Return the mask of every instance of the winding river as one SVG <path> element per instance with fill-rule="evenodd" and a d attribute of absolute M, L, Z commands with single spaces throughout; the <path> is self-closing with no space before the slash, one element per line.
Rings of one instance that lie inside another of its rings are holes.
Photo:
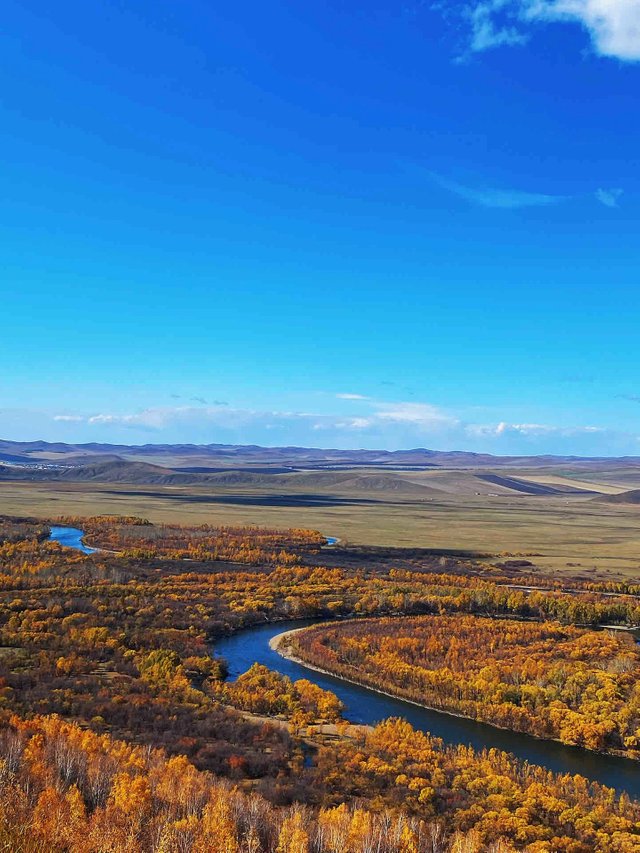
<path fill-rule="evenodd" d="M 469 744 L 476 749 L 495 748 L 509 752 L 521 759 L 559 773 L 579 774 L 627 793 L 635 798 L 640 798 L 640 762 L 601 754 L 497 728 L 486 724 L 421 707 L 401 699 L 392 697 L 317 671 L 283 657 L 270 646 L 270 641 L 280 633 L 322 621 L 309 619 L 274 622 L 243 630 L 215 642 L 214 653 L 225 658 L 229 666 L 229 677 L 234 680 L 256 662 L 293 679 L 305 678 L 336 694 L 345 706 L 344 716 L 353 723 L 371 725 L 390 717 L 402 717 L 417 729 L 426 731 L 452 745 Z M 95 549 L 88 549 L 82 542 L 82 531 L 73 528 L 53 527 L 50 539 L 91 554 Z"/>
<path fill-rule="evenodd" d="M 305 678 L 336 694 L 345 706 L 344 716 L 355 724 L 374 724 L 389 717 L 402 717 L 417 729 L 426 731 L 452 745 L 469 744 L 476 749 L 495 748 L 509 752 L 532 764 L 542 765 L 557 773 L 579 774 L 627 793 L 636 798 L 640 798 L 640 762 L 596 753 L 502 729 L 442 712 L 431 710 L 312 669 L 283 657 L 270 646 L 270 640 L 280 633 L 324 620 L 293 620 L 266 624 L 238 632 L 215 642 L 215 653 L 225 658 L 229 666 L 229 677 L 234 680 L 256 662 L 293 679 Z"/>
<path fill-rule="evenodd" d="M 95 553 L 98 549 L 91 548 L 85 545 L 83 541 L 84 534 L 82 530 L 75 528 L 63 526 L 52 526 L 49 539 L 48 541 L 53 541 L 57 542 L 61 545 L 79 550 L 86 554 Z"/>

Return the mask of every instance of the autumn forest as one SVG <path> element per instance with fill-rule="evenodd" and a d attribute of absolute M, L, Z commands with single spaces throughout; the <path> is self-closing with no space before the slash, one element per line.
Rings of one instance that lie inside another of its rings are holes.
<path fill-rule="evenodd" d="M 632 635 L 621 629 L 640 624 L 638 590 L 628 585 L 528 583 L 460 561 L 396 567 L 373 560 L 367 567 L 341 566 L 323 549 L 326 539 L 315 531 L 232 527 L 155 525 L 139 517 L 54 518 L 49 521 L 3 517 L 0 521 L 0 846 L 10 851 L 77 853 L 195 851 L 234 853 L 501 853 L 513 850 L 622 853 L 640 850 L 640 805 L 625 794 L 576 775 L 558 775 L 499 751 L 449 745 L 397 718 L 372 727 L 351 725 L 340 699 L 307 679 L 292 680 L 259 664 L 230 681 L 226 661 L 214 653 L 215 640 L 247 627 L 310 616 L 324 621 L 284 637 L 281 651 L 326 671 L 452 713 L 586 749 L 640 759 L 640 660 Z M 80 527 L 96 552 L 88 555 L 48 541 L 51 523 Z"/>

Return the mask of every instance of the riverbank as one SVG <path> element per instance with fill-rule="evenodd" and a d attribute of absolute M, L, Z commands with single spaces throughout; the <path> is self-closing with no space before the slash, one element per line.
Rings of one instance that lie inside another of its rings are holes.
<path fill-rule="evenodd" d="M 368 733 L 372 732 L 374 727 L 370 725 L 355 724 L 347 722 L 339 723 L 317 722 L 308 724 L 294 730 L 290 720 L 282 716 L 274 716 L 263 714 L 258 714 L 232 705 L 224 704 L 226 709 L 241 716 L 244 721 L 259 725 L 272 725 L 291 734 L 297 734 L 309 746 L 316 747 L 324 742 L 333 741 L 341 739 L 348 740 L 360 740 Z"/>
<path fill-rule="evenodd" d="M 297 633 L 306 630 L 309 626 L 302 627 L 282 632 L 271 638 L 268 645 L 271 649 L 285 659 L 305 668 L 358 687 L 363 688 L 392 699 L 401 701 L 422 709 L 446 716 L 460 719 L 488 726 L 501 731 L 532 738 L 540 742 L 551 742 L 575 749 L 583 750 L 589 754 L 623 759 L 640 766 L 640 760 L 631 757 L 622 751 L 615 751 L 593 750 L 588 747 L 565 743 L 558 738 L 547 738 L 525 731 L 521 731 L 449 710 L 422 703 L 404 696 L 400 693 L 391 693 L 371 684 L 367 681 L 360 681 L 343 676 L 317 666 L 296 655 L 287 644 L 288 639 Z"/>
<path fill-rule="evenodd" d="M 370 690 L 380 695 L 393 699 L 397 699 L 419 708 L 441 714 L 450 717 L 454 717 L 493 726 L 493 728 L 533 737 L 527 733 L 515 732 L 507 727 L 497 726 L 487 722 L 452 711 L 443 710 L 381 689 L 382 688 L 372 686 L 368 683 L 350 679 L 319 667 L 306 661 L 293 653 L 286 645 L 287 639 L 294 634 L 306 630 L 308 626 L 283 632 L 273 637 L 269 642 L 269 647 L 284 658 L 305 668 L 340 680 L 352 685 Z M 554 740 L 558 743 L 563 743 L 555 739 L 535 738 L 539 740 Z"/>

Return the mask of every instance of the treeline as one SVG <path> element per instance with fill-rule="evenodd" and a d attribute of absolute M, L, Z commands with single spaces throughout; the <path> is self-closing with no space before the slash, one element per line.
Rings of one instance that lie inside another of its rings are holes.
<path fill-rule="evenodd" d="M 429 587 L 433 587 L 436 598 L 429 597 L 431 606 L 427 612 L 468 612 L 481 615 L 510 615 L 530 619 L 553 619 L 565 624 L 584 626 L 596 626 L 607 624 L 634 627 L 640 626 L 640 600 L 627 594 L 615 595 L 583 589 L 580 595 L 565 593 L 557 589 L 528 591 L 476 577 L 463 577 L 452 575 L 425 574 L 391 569 L 388 574 L 389 578 L 399 582 L 408 581 L 414 589 L 421 587 L 430 593 Z"/>
<path fill-rule="evenodd" d="M 640 759 L 640 653 L 635 639 L 627 634 L 602 631 L 591 631 L 549 622 L 535 623 L 457 615 L 410 618 L 370 619 L 314 626 L 290 635 L 287 642 L 295 655 L 314 665 L 351 680 L 388 691 L 430 707 L 456 713 L 502 727 L 593 749 L 620 753 Z"/>
<path fill-rule="evenodd" d="M 42 541 L 48 537 L 50 529 L 48 525 L 36 519 L 30 518 L 17 518 L 0 515 L 0 545 L 20 542 L 31 539 L 38 541 Z"/>
<path fill-rule="evenodd" d="M 574 591 L 578 593 L 585 592 L 602 593 L 625 596 L 640 596 L 640 585 L 637 581 L 623 580 L 602 580 L 598 581 L 576 580 L 569 578 L 559 579 L 542 574 L 513 576 L 496 574 L 491 576 L 495 582 L 513 585 L 517 582 L 517 587 L 542 587 L 551 591 L 559 592 L 564 589 Z M 640 567 L 637 573 L 640 574 Z"/>
<path fill-rule="evenodd" d="M 203 561 L 229 561 L 254 565 L 271 564 L 289 565 L 299 562 L 301 554 L 318 551 L 327 539 L 316 531 L 301 529 L 281 530 L 258 527 L 240 527 L 203 525 L 192 527 L 164 524 L 153 524 L 145 519 L 135 517 L 96 516 L 88 518 L 63 517 L 58 520 L 62 524 L 81 527 L 93 547 L 119 552 L 124 556 L 142 559 L 157 558 Z"/>

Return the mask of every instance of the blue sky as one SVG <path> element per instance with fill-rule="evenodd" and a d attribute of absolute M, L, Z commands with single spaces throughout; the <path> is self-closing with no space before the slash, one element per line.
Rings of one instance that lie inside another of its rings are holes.
<path fill-rule="evenodd" d="M 506 453 L 640 454 L 640 385 L 637 341 L 640 197 L 640 110 L 640 0 L 490 0 L 468 3 L 326 2 L 105 2 L 56 4 L 7 0 L 0 34 L 2 191 L 0 434 L 1 438 L 128 442 L 194 441 L 356 447 L 467 449 Z"/>

